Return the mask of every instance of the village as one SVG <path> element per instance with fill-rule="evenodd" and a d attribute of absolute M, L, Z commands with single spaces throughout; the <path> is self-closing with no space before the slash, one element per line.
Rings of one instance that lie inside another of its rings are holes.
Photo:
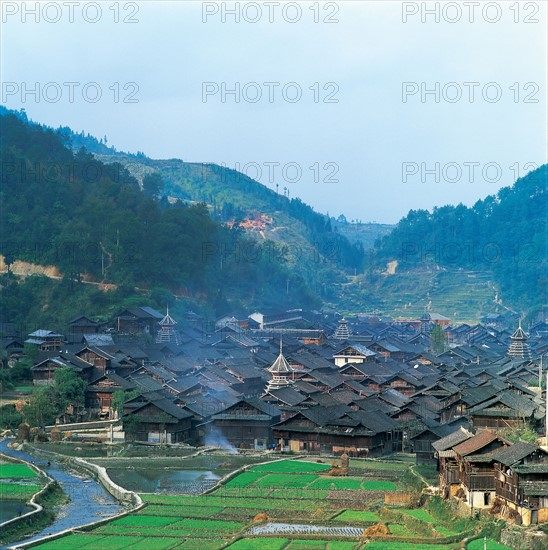
<path fill-rule="evenodd" d="M 86 382 L 85 404 L 69 404 L 51 426 L 39 426 L 42 440 L 73 433 L 76 427 L 116 426 L 125 440 L 166 446 L 179 444 L 208 445 L 242 452 L 269 450 L 318 456 L 382 457 L 398 452 L 414 454 L 416 463 L 435 465 L 439 476 L 438 492 L 444 499 L 457 499 L 472 511 L 485 510 L 523 526 L 548 521 L 548 457 L 543 359 L 548 353 L 548 325 L 542 318 L 525 330 L 516 314 L 488 315 L 477 325 L 455 324 L 441 314 L 426 312 L 417 320 L 397 321 L 377 315 L 360 315 L 346 319 L 332 312 L 308 312 L 301 310 L 254 312 L 245 317 L 226 316 L 209 325 L 190 310 L 177 322 L 170 313 L 147 307 L 132 307 L 119 312 L 109 323 L 100 324 L 82 314 L 69 321 L 65 334 L 40 328 L 22 338 L 13 333 L 0 341 L 11 365 L 30 345 L 38 349 L 31 371 L 34 387 L 50 386 L 58 369 L 71 369 Z M 442 350 L 436 349 L 433 334 L 443 334 Z M 121 393 L 128 399 L 117 409 L 114 398 Z"/>

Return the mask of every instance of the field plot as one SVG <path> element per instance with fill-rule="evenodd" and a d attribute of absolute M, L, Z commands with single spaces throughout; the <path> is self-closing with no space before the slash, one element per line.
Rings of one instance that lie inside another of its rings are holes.
<path fill-rule="evenodd" d="M 39 547 L 54 550 L 80 548 L 91 550 L 99 549 L 168 550 L 182 549 L 209 550 L 420 550 L 452 550 L 459 543 L 441 544 L 443 538 L 457 535 L 461 527 L 440 519 L 444 517 L 439 508 L 419 509 L 388 507 L 384 505 L 384 493 L 405 487 L 399 479 L 407 464 L 359 461 L 359 475 L 344 477 L 325 476 L 331 467 L 324 463 L 296 460 L 284 460 L 251 466 L 211 493 L 200 495 L 150 493 L 140 495 L 147 505 L 137 512 L 110 522 L 88 532 L 71 535 Z M 360 540 L 365 529 L 378 524 L 387 525 L 393 541 L 370 540 L 365 546 Z M 398 542 L 397 537 L 421 540 L 430 543 Z M 506 550 L 504 546 L 487 546 L 493 550 Z M 370 463 L 375 465 L 370 471 L 365 467 Z M 480 550 L 474 546 L 468 545 L 469 550 Z"/>
<path fill-rule="evenodd" d="M 259 548 L 262 550 L 280 550 L 286 547 L 290 541 L 284 538 L 251 538 L 249 539 L 240 539 L 228 547 L 231 550 L 255 550 Z"/>
<path fill-rule="evenodd" d="M 511 548 L 498 542 L 491 539 L 487 539 L 487 550 L 511 550 Z M 484 540 L 482 537 L 481 539 L 477 539 L 468 543 L 466 547 L 467 550 L 484 550 Z"/>
<path fill-rule="evenodd" d="M 367 550 L 453 550 L 456 546 L 453 544 L 446 545 L 442 544 L 424 544 L 397 542 L 371 541 L 364 548 Z"/>
<path fill-rule="evenodd" d="M 0 463 L 0 478 L 30 478 L 37 477 L 37 473 L 33 470 L 24 464 Z"/>
<path fill-rule="evenodd" d="M 403 513 L 413 517 L 420 520 L 430 523 L 436 523 L 436 521 L 428 511 L 422 509 L 410 510 L 404 509 L 406 510 L 402 510 Z"/>
<path fill-rule="evenodd" d="M 41 486 L 33 484 L 11 483 L 0 483 L 0 500 L 10 500 L 27 501 L 37 492 L 41 489 Z"/>
<path fill-rule="evenodd" d="M 301 473 L 326 471 L 330 470 L 330 466 L 323 463 L 318 463 L 299 460 L 282 460 L 254 466 L 250 470 L 257 472 L 268 472 L 279 473 L 283 472 L 288 473 L 296 473 L 301 474 Z"/>
<path fill-rule="evenodd" d="M 310 474 L 299 474 L 271 473 L 257 480 L 255 484 L 260 487 L 291 487 L 296 488 L 300 487 L 304 488 L 316 480 L 317 476 Z"/>
<path fill-rule="evenodd" d="M 345 510 L 334 518 L 336 521 L 353 522 L 363 523 L 366 522 L 379 522 L 380 520 L 378 514 L 372 511 Z"/>
<path fill-rule="evenodd" d="M 210 538 L 212 534 L 223 537 L 234 535 L 243 528 L 246 524 L 232 521 L 196 519 L 181 519 L 170 517 L 142 516 L 132 515 L 109 523 L 94 530 L 97 533 L 116 535 L 133 534 L 147 536 L 169 536 L 200 538 Z M 154 525 L 154 519 L 158 522 Z"/>

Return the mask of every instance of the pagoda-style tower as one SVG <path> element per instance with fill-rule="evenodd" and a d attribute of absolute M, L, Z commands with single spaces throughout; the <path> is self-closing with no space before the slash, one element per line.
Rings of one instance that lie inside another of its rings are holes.
<path fill-rule="evenodd" d="M 350 335 L 350 331 L 346 320 L 344 317 L 340 319 L 339 324 L 333 336 L 334 339 L 344 340 L 348 339 Z"/>
<path fill-rule="evenodd" d="M 177 323 L 169 314 L 169 309 L 167 306 L 166 310 L 166 314 L 163 319 L 159 322 L 160 328 L 157 334 L 156 339 L 156 343 L 171 343 L 177 345 L 181 344 L 179 335 L 174 328 Z"/>
<path fill-rule="evenodd" d="M 423 314 L 420 319 L 420 332 L 425 334 L 429 334 L 430 333 L 431 323 L 431 317 L 429 313 L 425 310 Z"/>
<path fill-rule="evenodd" d="M 272 376 L 271 380 L 267 383 L 266 391 L 287 387 L 295 382 L 289 378 L 292 371 L 292 369 L 283 355 L 282 346 L 282 339 L 280 335 L 280 354 L 272 365 L 268 369 Z"/>
<path fill-rule="evenodd" d="M 532 354 L 530 346 L 527 342 L 528 336 L 523 330 L 521 326 L 521 322 L 520 320 L 518 328 L 511 337 L 512 341 L 508 349 L 507 355 L 514 359 L 521 359 L 528 360 L 532 359 Z"/>

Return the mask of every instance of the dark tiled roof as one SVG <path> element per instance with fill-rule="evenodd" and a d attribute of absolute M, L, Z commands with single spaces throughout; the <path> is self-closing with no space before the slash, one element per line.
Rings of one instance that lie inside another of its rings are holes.
<path fill-rule="evenodd" d="M 535 444 L 524 442 L 518 442 L 510 446 L 501 448 L 492 453 L 494 460 L 503 464 L 509 467 L 517 463 L 540 448 Z"/>
<path fill-rule="evenodd" d="M 280 402 L 290 406 L 294 406 L 304 401 L 306 398 L 305 396 L 294 389 L 294 387 L 284 387 L 286 388 L 273 389 L 267 391 L 267 395 L 271 395 L 280 401 Z"/>
<path fill-rule="evenodd" d="M 464 456 L 474 453 L 488 445 L 490 443 L 498 439 L 497 435 L 493 432 L 489 430 L 483 430 L 471 438 L 453 447 L 454 451 L 459 455 Z"/>

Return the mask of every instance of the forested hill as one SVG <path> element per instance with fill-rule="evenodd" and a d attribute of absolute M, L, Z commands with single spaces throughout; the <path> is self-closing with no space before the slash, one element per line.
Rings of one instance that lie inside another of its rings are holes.
<path fill-rule="evenodd" d="M 273 305 L 309 306 L 320 303 L 302 277 L 284 258 L 284 252 L 271 243 L 253 243 L 237 228 L 232 229 L 213 220 L 204 204 L 170 203 L 166 200 L 156 200 L 143 193 L 136 179 L 118 163 L 104 164 L 84 150 L 75 153 L 66 144 L 60 133 L 26 121 L 22 117 L 4 112 L 0 117 L 1 131 L 0 147 L 2 170 L 0 233 L 2 254 L 9 265 L 18 259 L 35 264 L 56 266 L 64 276 L 72 281 L 84 278 L 91 281 L 111 283 L 125 288 L 160 289 L 206 302 L 217 311 L 228 311 L 228 302 L 250 306 Z M 2 284 L 3 316 L 9 318 L 19 314 L 20 297 L 11 301 L 7 285 Z"/>
<path fill-rule="evenodd" d="M 246 222 L 262 215 L 272 219 L 257 231 L 250 230 L 250 234 L 260 240 L 268 239 L 277 242 L 289 244 L 290 248 L 301 256 L 300 268 L 310 275 L 317 269 L 316 259 L 320 259 L 332 269 L 352 273 L 363 268 L 365 255 L 363 243 L 371 240 L 350 239 L 340 232 L 327 216 L 317 212 L 298 198 L 290 198 L 290 193 L 283 181 L 279 181 L 279 193 L 235 169 L 210 163 L 186 162 L 180 159 L 157 160 L 149 158 L 141 152 L 134 154 L 121 152 L 107 145 L 107 137 L 99 139 L 84 133 L 77 133 L 66 127 L 56 129 L 76 152 L 83 146 L 98 159 L 106 163 L 120 162 L 141 183 L 147 174 L 160 174 L 163 181 L 162 195 L 187 201 L 206 204 L 213 219 L 220 222 Z M 368 232 L 378 235 L 386 233 L 385 226 L 371 224 Z M 309 258 L 315 265 L 310 265 Z"/>
<path fill-rule="evenodd" d="M 375 253 L 379 266 L 383 266 L 392 261 L 397 261 L 397 272 L 407 271 L 419 268 L 440 267 L 449 270 L 460 269 L 491 272 L 496 286 L 500 291 L 499 297 L 504 303 L 521 311 L 541 306 L 547 303 L 546 288 L 547 277 L 548 209 L 547 197 L 548 165 L 544 165 L 519 179 L 510 187 L 503 188 L 496 194 L 479 201 L 472 207 L 462 205 L 434 208 L 432 212 L 424 210 L 412 210 L 398 224 L 390 234 L 377 241 Z"/>

